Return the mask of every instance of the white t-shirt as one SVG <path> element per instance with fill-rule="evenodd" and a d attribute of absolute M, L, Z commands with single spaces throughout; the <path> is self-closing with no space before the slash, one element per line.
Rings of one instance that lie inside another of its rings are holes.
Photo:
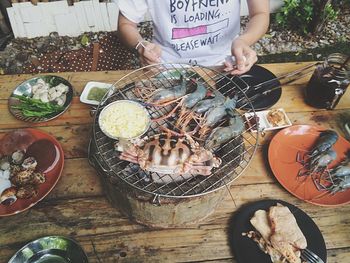
<path fill-rule="evenodd" d="M 168 63 L 172 62 L 181 63 L 192 63 L 207 66 L 222 64 L 227 56 L 231 56 L 231 48 L 232 40 L 239 34 L 240 28 L 240 0 L 119 0 L 118 2 L 121 13 L 132 22 L 138 23 L 143 21 L 146 13 L 149 12 L 152 18 L 153 22 L 154 37 L 153 42 L 162 46 L 162 60 Z"/>

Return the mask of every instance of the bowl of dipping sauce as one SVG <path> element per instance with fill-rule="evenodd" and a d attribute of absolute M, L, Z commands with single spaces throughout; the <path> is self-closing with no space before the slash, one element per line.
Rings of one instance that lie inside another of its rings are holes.
<path fill-rule="evenodd" d="M 126 100 L 119 100 L 111 103 L 106 106 L 101 112 L 98 119 L 99 125 L 103 133 L 107 136 L 114 139 L 131 139 L 139 137 L 143 135 L 148 129 L 151 123 L 149 114 L 147 110 L 139 103 L 134 101 Z"/>

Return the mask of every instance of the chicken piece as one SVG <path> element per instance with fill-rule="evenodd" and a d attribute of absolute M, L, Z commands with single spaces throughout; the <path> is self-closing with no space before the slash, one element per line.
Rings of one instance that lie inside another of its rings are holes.
<path fill-rule="evenodd" d="M 267 212 L 264 210 L 257 210 L 254 214 L 250 221 L 251 223 L 254 227 L 261 235 L 266 241 L 269 241 L 271 234 L 271 230 Z"/>
<path fill-rule="evenodd" d="M 270 241 L 273 247 L 279 251 L 290 263 L 301 263 L 299 250 L 307 247 L 307 242 L 305 237 L 299 227 L 294 216 L 290 211 L 289 208 L 278 204 L 279 205 L 270 207 L 268 216 L 270 220 L 272 230 L 272 234 L 270 238 Z"/>
<path fill-rule="evenodd" d="M 257 231 L 258 232 L 252 231 L 247 235 L 251 238 L 256 242 L 257 242 L 261 250 L 270 255 L 271 261 L 274 263 L 278 263 L 283 262 L 283 257 L 281 253 L 275 249 L 273 247 L 270 242 L 270 237 L 272 233 L 268 216 L 268 213 L 264 210 L 257 210 L 254 214 L 250 221 L 251 223 Z"/>

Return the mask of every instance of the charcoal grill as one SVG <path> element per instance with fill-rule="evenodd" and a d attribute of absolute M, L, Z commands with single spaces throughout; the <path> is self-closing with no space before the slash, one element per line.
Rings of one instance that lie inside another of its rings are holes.
<path fill-rule="evenodd" d="M 142 68 L 129 73 L 114 84 L 98 106 L 95 112 L 91 139 L 89 147 L 89 162 L 97 170 L 108 198 L 112 204 L 133 220 L 149 226 L 166 227 L 174 227 L 194 223 L 204 218 L 212 212 L 225 195 L 228 185 L 241 175 L 250 162 L 256 150 L 259 135 L 251 129 L 259 130 L 253 125 L 246 124 L 244 132 L 232 139 L 215 150 L 215 154 L 222 159 L 222 164 L 213 170 L 211 176 L 192 175 L 180 176 L 152 173 L 145 174 L 137 165 L 119 159 L 114 146 L 115 140 L 109 138 L 102 132 L 98 124 L 98 118 L 100 113 L 105 106 L 114 101 L 124 99 L 139 100 L 135 92 L 135 84 L 150 83 L 158 88 L 169 88 L 179 81 L 181 74 L 189 79 L 195 79 L 202 82 L 210 90 L 218 90 L 225 96 L 232 98 L 238 96 L 236 110 L 239 115 L 248 112 L 256 117 L 254 109 L 244 92 L 250 87 L 239 77 L 229 78 L 213 69 L 206 67 L 183 64 L 159 64 Z M 176 115 L 158 122 L 152 123 L 147 134 L 150 136 L 162 132 L 159 126 L 165 126 L 173 130 Z M 172 105 L 161 107 L 146 107 L 152 119 L 157 118 L 172 111 Z"/>

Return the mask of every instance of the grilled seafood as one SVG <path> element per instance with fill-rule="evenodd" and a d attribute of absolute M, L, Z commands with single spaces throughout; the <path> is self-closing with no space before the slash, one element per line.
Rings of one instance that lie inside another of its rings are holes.
<path fill-rule="evenodd" d="M 212 168 L 217 167 L 221 164 L 221 160 L 219 158 L 215 157 L 213 153 L 201 147 L 189 136 L 173 136 L 168 133 L 154 135 L 154 136 L 144 139 L 135 144 L 128 141 L 119 141 L 116 145 L 116 149 L 121 152 L 119 158 L 130 162 L 139 164 L 141 169 L 151 172 L 156 172 L 162 174 L 171 174 L 176 175 L 191 174 L 210 175 Z"/>
<path fill-rule="evenodd" d="M 338 139 L 338 135 L 335 131 L 331 130 L 326 130 L 321 132 L 315 143 L 313 147 L 310 151 L 305 154 L 298 152 L 296 160 L 304 166 L 299 170 L 298 175 L 299 176 L 314 175 L 314 173 L 318 173 L 322 174 L 326 170 L 328 166 L 332 161 L 336 159 L 336 153 L 332 150 L 332 146 L 336 143 Z"/>
<path fill-rule="evenodd" d="M 201 138 L 208 134 L 209 130 L 215 126 L 221 120 L 228 114 L 232 113 L 236 106 L 236 98 L 230 99 L 231 98 L 226 98 L 224 103 L 221 105 L 216 106 L 208 110 L 200 122 L 199 125 L 201 128 L 199 132 Z"/>
<path fill-rule="evenodd" d="M 350 149 L 346 154 L 346 156 L 344 160 L 338 165 L 328 171 L 324 177 L 324 175 L 321 177 L 318 185 L 329 191 L 332 195 L 338 192 L 342 192 L 346 190 L 350 189 Z"/>
<path fill-rule="evenodd" d="M 218 91 L 216 90 L 212 93 L 214 93 L 214 98 L 206 99 L 199 101 L 193 108 L 193 110 L 195 113 L 202 114 L 206 112 L 211 108 L 222 104 L 225 102 L 225 97 Z"/>
<path fill-rule="evenodd" d="M 349 162 L 346 166 L 341 164 L 332 169 L 330 169 L 327 173 L 323 174 L 321 178 L 317 181 L 317 183 L 319 190 L 326 190 L 330 192 L 332 194 L 334 194 L 338 192 L 342 192 L 347 190 L 350 189 L 350 165 Z"/>
<path fill-rule="evenodd" d="M 227 113 L 228 112 L 234 110 L 234 109 L 236 105 L 236 100 L 234 99 L 226 98 L 225 102 L 222 105 L 216 106 L 212 108 L 205 114 L 204 119 L 204 126 L 207 126 L 212 127 L 220 121 Z"/>
<path fill-rule="evenodd" d="M 208 137 L 205 143 L 205 148 L 208 149 L 212 149 L 218 147 L 224 143 L 225 143 L 234 137 L 239 135 L 243 132 L 244 128 L 244 122 L 242 118 L 239 114 L 235 114 L 234 116 L 230 118 L 229 122 L 229 126 L 223 127 L 218 127 L 214 129 L 213 130 Z"/>
<path fill-rule="evenodd" d="M 309 157 L 314 157 L 326 151 L 332 147 L 336 142 L 337 141 L 339 136 L 338 135 L 335 131 L 331 130 L 326 130 L 321 132 L 314 146 L 309 155 L 311 156 Z"/>
<path fill-rule="evenodd" d="M 337 154 L 336 153 L 333 149 L 330 149 L 326 151 L 314 156 L 304 163 L 304 160 L 300 159 L 299 154 L 298 152 L 297 159 L 298 162 L 303 164 L 303 167 L 299 170 L 298 175 L 299 176 L 305 176 L 312 175 L 315 173 L 320 173 L 322 174 L 327 168 L 329 164 L 337 158 Z"/>
<path fill-rule="evenodd" d="M 200 114 L 196 113 L 192 109 L 194 106 L 204 98 L 205 98 L 207 92 L 207 88 L 202 84 L 201 83 L 197 83 L 197 85 L 196 89 L 193 93 L 189 93 L 184 99 L 181 103 L 182 105 L 181 109 L 176 122 L 175 126 L 181 130 L 189 126 L 190 122 L 194 120 L 197 123 L 201 117 L 200 118 Z M 186 131 L 190 134 L 191 132 Z"/>
<path fill-rule="evenodd" d="M 167 89 L 159 89 L 154 92 L 147 102 L 153 104 L 160 104 L 175 100 L 185 95 L 187 90 L 186 83 L 187 85 L 187 81 L 185 77 L 181 75 L 180 81 L 181 83 L 180 84 Z"/>
<path fill-rule="evenodd" d="M 188 109 L 190 109 L 195 106 L 198 102 L 205 98 L 207 92 L 207 88 L 202 84 L 201 83 L 197 83 L 197 86 L 195 91 L 189 94 L 188 95 L 184 100 L 183 102 L 183 106 Z"/>

